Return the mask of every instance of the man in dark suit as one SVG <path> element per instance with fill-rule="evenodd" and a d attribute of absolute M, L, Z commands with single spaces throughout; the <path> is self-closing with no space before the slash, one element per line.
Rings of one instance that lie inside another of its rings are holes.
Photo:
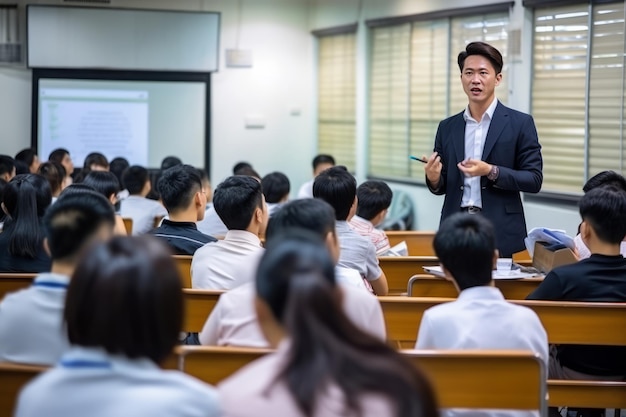
<path fill-rule="evenodd" d="M 460 211 L 484 215 L 495 224 L 497 244 L 501 257 L 511 257 L 513 253 L 524 250 L 523 240 L 527 233 L 520 192 L 537 193 L 541 188 L 543 178 L 541 149 L 532 117 L 504 106 L 495 98 L 495 87 L 501 82 L 503 61 L 500 52 L 492 46 L 482 42 L 474 42 L 467 45 L 466 50 L 461 52 L 458 57 L 462 85 L 469 100 L 466 110 L 440 122 L 435 140 L 434 152 L 427 160 L 425 167 L 427 186 L 436 195 L 446 194 L 440 220 Z"/>

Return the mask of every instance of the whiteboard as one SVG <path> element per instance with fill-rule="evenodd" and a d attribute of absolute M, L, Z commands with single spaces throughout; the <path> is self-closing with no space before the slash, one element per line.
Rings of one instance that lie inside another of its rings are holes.
<path fill-rule="evenodd" d="M 169 71 L 211 72 L 218 70 L 220 14 L 211 12 L 193 12 L 71 7 L 28 5 L 27 13 L 28 66 L 32 68 L 64 68 Z"/>

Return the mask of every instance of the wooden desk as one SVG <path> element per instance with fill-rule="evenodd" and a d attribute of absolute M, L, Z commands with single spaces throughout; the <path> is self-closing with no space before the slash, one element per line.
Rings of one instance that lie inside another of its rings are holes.
<path fill-rule="evenodd" d="M 21 289 L 29 287 L 32 283 L 34 279 L 37 275 L 36 273 L 0 273 L 0 300 L 2 300 L 7 293 L 14 292 Z"/>
<path fill-rule="evenodd" d="M 415 275 L 409 280 L 408 287 L 408 296 L 413 297 L 432 297 L 455 298 L 458 296 L 458 292 L 453 283 L 445 278 L 431 275 Z M 542 283 L 544 278 L 538 277 L 536 278 L 527 278 L 516 280 L 494 280 L 496 287 L 500 289 L 506 299 L 512 300 L 516 299 L 520 300 L 524 299 Z"/>

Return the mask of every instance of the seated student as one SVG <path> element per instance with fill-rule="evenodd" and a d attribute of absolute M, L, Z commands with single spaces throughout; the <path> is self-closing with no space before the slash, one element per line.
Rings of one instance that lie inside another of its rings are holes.
<path fill-rule="evenodd" d="M 7 155 L 0 155 L 0 178 L 8 183 L 16 174 L 15 160 Z"/>
<path fill-rule="evenodd" d="M 250 282 L 222 294 L 199 335 L 200 343 L 207 345 L 264 347 L 268 345 L 259 328 L 254 309 L 254 283 Z M 266 233 L 266 243 L 269 244 L 291 230 L 305 230 L 323 240 L 336 264 L 339 256 L 339 245 L 336 237 L 334 211 L 325 201 L 312 199 L 302 199 L 289 202 L 269 221 Z M 341 285 L 342 299 L 342 307 L 346 315 L 362 330 L 384 341 L 386 336 L 385 326 L 381 308 L 377 298 L 367 291 L 358 272 L 336 266 L 335 273 L 337 284 Z"/>
<path fill-rule="evenodd" d="M 325 170 L 316 177 L 313 187 L 313 193 L 315 197 L 327 201 L 334 209 L 337 222 L 336 229 L 340 244 L 341 251 L 338 265 L 348 268 L 358 270 L 363 278 L 369 283 L 377 295 L 385 295 L 389 292 L 386 276 L 379 266 L 376 254 L 376 249 L 369 239 L 362 237 L 349 226 L 348 221 L 355 215 L 357 202 L 356 193 L 356 180 L 342 165 Z"/>
<path fill-rule="evenodd" d="M 262 188 L 269 212 L 269 217 L 271 217 L 282 205 L 288 201 L 290 189 L 290 183 L 287 176 L 280 172 L 273 172 L 264 176 L 261 181 Z"/>
<path fill-rule="evenodd" d="M 4 191 L 8 183 L 2 179 L 0 179 L 0 203 L 3 201 Z M 4 224 L 6 218 L 6 214 L 3 209 L 2 211 L 0 208 L 0 233 L 2 232 Z"/>
<path fill-rule="evenodd" d="M 82 182 L 87 176 L 87 175 L 93 171 L 109 171 L 109 163 L 106 157 L 102 154 L 97 152 L 89 153 L 85 158 L 83 167 L 76 177 L 76 182 Z"/>
<path fill-rule="evenodd" d="M 38 171 L 40 165 L 40 161 L 38 156 L 36 150 L 31 148 L 27 148 L 17 153 L 14 159 L 23 163 L 28 167 L 28 173 L 36 174 Z"/>
<path fill-rule="evenodd" d="M 422 318 L 417 337 L 415 349 L 491 349 L 530 350 L 540 355 L 547 365 L 548 359 L 548 346 L 547 335 L 537 315 L 529 308 L 515 305 L 506 301 L 499 289 L 495 287 L 492 278 L 492 271 L 498 257 L 493 226 L 489 221 L 480 215 L 459 213 L 449 217 L 443 222 L 435 236 L 433 245 L 447 279 L 451 280 L 459 292 L 458 300 L 439 305 L 426 310 Z M 485 416 L 528 415 L 536 415 L 536 413 L 494 412 L 480 413 Z"/>
<path fill-rule="evenodd" d="M 122 201 L 123 200 L 128 197 L 129 194 L 123 183 L 122 176 L 124 172 L 130 165 L 127 159 L 122 157 L 117 157 L 110 161 L 109 167 L 109 171 L 115 175 L 119 182 L 122 189 L 118 194 L 118 200 Z"/>
<path fill-rule="evenodd" d="M 46 234 L 44 244 L 52 259 L 51 272 L 41 273 L 36 277 L 31 287 L 7 295 L 0 303 L 0 360 L 23 363 L 54 365 L 60 357 L 69 347 L 62 320 L 67 286 L 77 264 L 87 248 L 96 242 L 111 238 L 115 221 L 113 208 L 103 196 L 94 191 L 81 191 L 83 192 L 64 194 L 47 212 L 43 221 Z"/>
<path fill-rule="evenodd" d="M 160 170 L 164 171 L 172 167 L 180 165 L 184 165 L 181 159 L 177 157 L 173 156 L 167 156 L 162 160 Z"/>
<path fill-rule="evenodd" d="M 231 176 L 217 186 L 213 198 L 214 208 L 228 229 L 224 239 L 210 245 L 206 245 L 195 252 L 191 265 L 192 287 L 200 289 L 216 289 L 229 290 L 245 283 L 253 281 L 258 261 L 263 251 L 259 236 L 264 234 L 268 219 L 268 214 L 260 183 L 252 177 L 246 176 Z"/>
<path fill-rule="evenodd" d="M 204 234 L 197 229 L 195 222 L 203 218 L 206 201 L 206 195 L 202 187 L 201 178 L 196 168 L 189 165 L 177 165 L 164 171 L 159 179 L 158 186 L 159 192 L 168 214 L 168 218 L 163 220 L 161 226 L 149 232 L 168 244 L 175 254 L 184 255 L 192 255 L 205 244 L 217 241 L 214 237 Z"/>
<path fill-rule="evenodd" d="M 98 192 L 105 196 L 110 202 L 114 208 L 118 205 L 117 195 L 121 189 L 118 181 L 114 174 L 108 171 L 95 171 L 92 171 L 85 177 L 81 183 L 91 187 Z M 122 218 L 119 214 L 116 214 L 115 222 L 114 234 L 123 236 L 128 234 Z"/>
<path fill-rule="evenodd" d="M 256 292 L 255 307 L 261 331 L 271 347 L 278 350 L 253 362 L 219 384 L 218 390 L 225 415 L 242 417 L 253 416 L 331 416 L 392 417 L 411 416 L 434 417 L 438 415 L 435 397 L 431 386 L 423 374 L 396 351 L 379 339 L 361 330 L 345 314 L 340 303 L 341 293 L 334 276 L 335 266 L 331 255 L 321 239 L 314 235 L 298 233 L 285 235 L 268 244 L 256 275 Z"/>
<path fill-rule="evenodd" d="M 329 168 L 335 166 L 335 162 L 334 158 L 330 155 L 323 154 L 319 154 L 312 160 L 314 178 L 312 180 L 308 181 L 301 186 L 298 192 L 297 198 L 313 198 L 313 185 L 315 178 L 322 172 Z"/>
<path fill-rule="evenodd" d="M 23 174 L 13 178 L 7 185 L 4 190 L 2 209 L 7 215 L 3 231 L 0 235 L 0 272 L 46 272 L 50 270 L 51 260 L 43 246 L 44 232 L 41 223 L 46 210 L 51 203 L 51 194 L 50 187 L 46 179 L 36 174 Z"/>
<path fill-rule="evenodd" d="M 626 302 L 626 260 L 620 253 L 620 244 L 626 234 L 626 191 L 609 186 L 601 186 L 584 194 L 579 203 L 579 209 L 582 220 L 581 229 L 582 240 L 591 252 L 591 256 L 576 263 L 555 268 L 547 274 L 542 283 L 526 298 L 532 300 L 577 301 L 586 302 Z M 563 379 L 608 380 L 621 380 L 626 378 L 626 347 L 565 345 L 551 348 L 549 378 Z"/>
<path fill-rule="evenodd" d="M 613 171 L 602 171 L 589 179 L 583 187 L 583 192 L 586 193 L 591 190 L 602 186 L 609 185 L 621 190 L 626 191 L 626 179 L 621 175 Z M 584 259 L 589 257 L 591 253 L 583 241 L 579 229 L 579 232 L 574 239 L 576 250 L 576 252 L 578 259 Z M 622 255 L 626 255 L 626 242 L 622 240 L 620 247 L 620 252 Z"/>
<path fill-rule="evenodd" d="M 135 165 L 126 169 L 122 175 L 122 180 L 124 188 L 128 191 L 128 196 L 120 202 L 120 213 L 122 217 L 133 219 L 132 235 L 138 235 L 147 233 L 153 229 L 155 218 L 161 218 L 167 215 L 167 211 L 163 205 L 156 201 L 145 198 L 151 187 L 148 170 L 143 167 Z"/>
<path fill-rule="evenodd" d="M 56 201 L 66 185 L 66 173 L 65 169 L 62 165 L 55 162 L 43 162 L 39 167 L 38 174 L 46 178 L 49 184 L 51 189 L 52 199 L 52 203 L 56 202 Z"/>
<path fill-rule="evenodd" d="M 16 417 L 50 416 L 55 417 L 86 415 L 92 417 L 130 416 L 141 417 L 165 416 L 198 417 L 220 416 L 215 389 L 178 371 L 164 371 L 159 366 L 171 353 L 177 342 L 183 319 L 183 299 L 179 272 L 165 245 L 150 236 L 137 237 L 117 237 L 105 244 L 96 245 L 79 263 L 72 277 L 67 293 L 64 316 L 71 349 L 63 355 L 55 367 L 31 381 L 20 393 L 15 413 Z"/>
<path fill-rule="evenodd" d="M 384 220 L 392 200 L 393 194 L 388 185 L 382 181 L 370 180 L 361 184 L 357 189 L 357 198 L 358 200 L 356 214 L 349 222 L 350 226 L 360 235 L 370 239 L 375 246 L 377 255 L 381 256 L 389 251 L 390 245 L 388 238 L 384 231 L 375 228 Z"/>
<path fill-rule="evenodd" d="M 69 153 L 70 152 L 63 148 L 57 148 L 51 152 L 47 161 L 59 163 L 65 168 L 66 176 L 65 183 L 67 187 L 73 183 L 72 176 L 74 172 L 74 166 L 71 158 Z"/>

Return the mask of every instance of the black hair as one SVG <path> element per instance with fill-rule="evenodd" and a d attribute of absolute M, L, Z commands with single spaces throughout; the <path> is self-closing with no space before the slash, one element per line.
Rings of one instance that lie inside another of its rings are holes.
<path fill-rule="evenodd" d="M 472 287 L 488 285 L 492 281 L 493 259 L 496 248 L 494 227 L 491 222 L 479 214 L 457 213 L 444 220 L 436 233 L 433 244 L 435 252 L 443 267 L 448 270 L 461 290 Z"/>
<path fill-rule="evenodd" d="M 116 177 L 121 186 L 123 184 L 122 177 L 124 172 L 130 165 L 127 159 L 120 157 L 116 157 L 110 162 L 109 167 L 109 171 L 113 173 Z"/>
<path fill-rule="evenodd" d="M 161 165 L 161 170 L 166 170 L 172 167 L 180 165 L 184 165 L 181 159 L 177 157 L 173 156 L 167 156 L 162 160 Z"/>
<path fill-rule="evenodd" d="M 38 174 L 46 178 L 50 185 L 51 191 L 53 196 L 58 194 L 62 191 L 63 187 L 63 183 L 65 179 L 67 174 L 65 168 L 61 164 L 56 162 L 49 161 L 41 164 L 38 170 Z"/>
<path fill-rule="evenodd" d="M 169 213 L 178 210 L 184 210 L 192 204 L 196 193 L 202 190 L 201 178 L 196 168 L 190 165 L 176 165 L 162 172 L 157 185 L 163 204 Z"/>
<path fill-rule="evenodd" d="M 233 175 L 238 175 L 238 171 L 239 171 L 246 168 L 253 169 L 252 165 L 251 164 L 247 162 L 242 161 L 235 164 L 232 169 L 233 173 Z"/>
<path fill-rule="evenodd" d="M 284 199 L 290 193 L 290 183 L 288 177 L 284 174 L 280 172 L 273 172 L 264 176 L 261 181 L 262 190 L 267 203 L 278 203 Z"/>
<path fill-rule="evenodd" d="M 256 209 L 259 208 L 263 209 L 263 197 L 261 185 L 258 181 L 251 177 L 240 175 L 236 175 L 228 178 L 218 185 L 214 192 L 213 203 L 216 212 L 225 225 L 230 230 L 246 230 L 250 224 Z"/>
<path fill-rule="evenodd" d="M 93 192 L 97 192 L 95 188 L 89 185 L 82 183 L 73 183 L 68 186 L 63 190 L 59 196 L 59 198 L 68 194 L 81 193 L 85 191 Z"/>
<path fill-rule="evenodd" d="M 7 155 L 0 155 L 0 176 L 7 174 L 12 174 L 15 167 L 15 160 L 11 157 Z"/>
<path fill-rule="evenodd" d="M 47 208 L 51 203 L 51 192 L 49 182 L 43 177 L 36 174 L 23 174 L 14 177 L 4 189 L 3 202 L 9 218 L 5 223 L 3 233 L 9 234 L 9 245 L 8 250 L 11 255 L 20 257 L 35 258 L 41 249 L 44 235 L 41 225 L 41 220 Z"/>
<path fill-rule="evenodd" d="M 91 165 L 96 165 L 105 167 L 109 168 L 109 163 L 106 157 L 102 153 L 94 152 L 87 155 L 84 161 L 83 167 L 83 171 L 86 171 L 85 175 L 91 171 Z"/>
<path fill-rule="evenodd" d="M 579 211 L 582 219 L 590 224 L 598 238 L 603 242 L 614 244 L 618 244 L 623 240 L 626 235 L 626 192 L 620 189 L 610 186 L 601 186 L 591 190 L 583 195 L 579 202 Z"/>
<path fill-rule="evenodd" d="M 248 176 L 256 178 L 260 180 L 261 178 L 260 174 L 250 166 L 244 166 L 239 169 L 235 171 L 234 175 L 241 176 Z"/>
<path fill-rule="evenodd" d="M 316 408 L 317 402 L 328 383 L 335 384 L 343 393 L 346 400 L 346 409 L 342 414 L 350 415 L 363 413 L 359 399 L 372 394 L 379 394 L 388 399 L 394 406 L 396 416 L 438 416 L 437 406 L 433 390 L 425 376 L 394 349 L 383 342 L 361 330 L 347 318 L 341 306 L 341 300 L 335 278 L 333 261 L 326 247 L 320 238 L 305 231 L 295 229 L 269 243 L 259 265 L 256 278 L 257 296 L 266 303 L 274 317 L 285 328 L 290 340 L 287 357 L 277 378 L 285 382 L 299 409 L 306 416 L 312 416 Z"/>
<path fill-rule="evenodd" d="M 24 162 L 19 160 L 15 160 L 14 162 L 15 166 L 15 174 L 18 175 L 27 174 L 31 173 L 30 170 L 29 166 Z"/>
<path fill-rule="evenodd" d="M 124 188 L 127 189 L 130 195 L 137 195 L 141 193 L 146 183 L 150 180 L 148 171 L 146 168 L 136 165 L 134 165 L 129 167 L 123 172 L 122 177 L 122 183 Z"/>
<path fill-rule="evenodd" d="M 319 174 L 315 179 L 313 185 L 313 196 L 324 200 L 330 204 L 335 210 L 336 220 L 343 221 L 347 220 L 356 195 L 356 179 L 347 170 L 344 166 L 336 166 L 328 169 Z"/>
<path fill-rule="evenodd" d="M 158 364 L 168 356 L 177 342 L 183 319 L 183 301 L 180 275 L 168 248 L 153 236 L 115 237 L 106 243 L 95 245 L 79 263 L 71 279 L 67 294 L 64 315 L 70 343 L 77 346 L 103 348 L 110 354 L 120 354 L 130 358 L 148 358 Z"/>
<path fill-rule="evenodd" d="M 333 208 L 327 203 L 320 199 L 310 199 L 298 199 L 287 203 L 270 218 L 265 235 L 266 237 L 266 242 L 270 242 L 276 237 L 294 228 L 299 228 L 307 230 L 314 233 L 324 240 L 329 232 L 335 233 L 335 214 Z"/>
<path fill-rule="evenodd" d="M 93 187 L 95 190 L 103 195 L 108 199 L 109 199 L 111 195 L 116 195 L 120 190 L 120 186 L 119 182 L 114 174 L 108 171 L 91 171 L 84 179 L 82 183 L 89 186 Z"/>
<path fill-rule="evenodd" d="M 104 223 L 109 225 L 112 231 L 115 224 L 115 213 L 109 200 L 95 191 L 84 190 L 80 193 L 76 192 L 65 194 L 57 200 L 55 204 L 51 205 L 45 214 L 43 222 L 52 260 L 64 260 L 75 261 L 81 253 L 83 248 Z"/>
<path fill-rule="evenodd" d="M 372 180 L 368 180 L 361 184 L 357 189 L 357 196 L 358 202 L 356 214 L 363 219 L 370 220 L 377 216 L 382 211 L 388 209 L 392 201 L 393 193 L 389 186 L 384 181 Z"/>
<path fill-rule="evenodd" d="M 26 148 L 19 152 L 15 155 L 15 159 L 16 161 L 20 161 L 24 163 L 29 167 L 33 164 L 35 157 L 37 157 L 37 153 L 35 149 L 31 148 Z"/>
<path fill-rule="evenodd" d="M 149 177 L 151 185 L 150 191 L 146 197 L 146 198 L 154 200 L 161 200 L 160 194 L 158 190 L 158 181 L 160 178 L 163 170 L 157 169 L 150 169 L 149 172 Z"/>
<path fill-rule="evenodd" d="M 315 170 L 319 165 L 324 164 L 330 164 L 334 166 L 335 165 L 335 161 L 334 157 L 328 154 L 320 154 L 316 156 L 315 156 L 312 162 L 313 170 Z"/>
<path fill-rule="evenodd" d="M 457 62 L 461 72 L 463 72 L 464 64 L 465 61 L 468 56 L 477 55 L 483 56 L 485 58 L 490 61 L 495 71 L 496 75 L 502 72 L 503 64 L 503 59 L 501 53 L 494 47 L 484 42 L 471 42 L 466 46 L 465 50 L 459 53 L 457 60 Z"/>
<path fill-rule="evenodd" d="M 4 192 L 5 189 L 8 184 L 8 182 L 3 179 L 0 178 L 0 202 L 4 201 L 3 200 Z M 4 212 L 5 211 L 0 209 L 0 222 L 4 222 L 4 221 L 6 217 L 6 213 Z M 0 229 L 0 233 L 2 231 L 1 227 Z"/>
<path fill-rule="evenodd" d="M 61 148 L 57 148 L 51 152 L 48 158 L 49 161 L 57 162 L 57 163 L 61 164 L 63 159 L 65 155 L 69 155 L 69 151 L 67 149 Z"/>
<path fill-rule="evenodd" d="M 209 176 L 205 168 L 196 168 L 201 179 L 201 181 L 205 181 L 210 182 Z"/>
<path fill-rule="evenodd" d="M 583 187 L 583 192 L 586 193 L 595 188 L 608 185 L 624 191 L 626 191 L 626 179 L 620 174 L 614 171 L 608 170 L 607 171 L 603 171 L 595 175 L 588 180 Z"/>

